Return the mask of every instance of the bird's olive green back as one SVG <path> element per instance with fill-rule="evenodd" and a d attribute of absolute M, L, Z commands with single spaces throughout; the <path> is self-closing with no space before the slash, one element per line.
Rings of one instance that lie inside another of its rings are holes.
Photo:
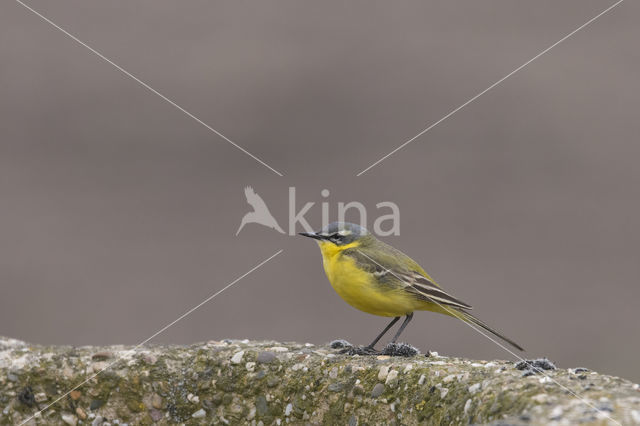
<path fill-rule="evenodd" d="M 403 273 L 415 272 L 420 274 L 439 287 L 439 286 L 420 265 L 408 256 L 399 250 L 379 240 L 369 233 L 358 240 L 359 245 L 358 247 L 345 250 L 344 254 L 353 257 L 361 268 L 368 270 L 372 273 L 382 268 Z"/>

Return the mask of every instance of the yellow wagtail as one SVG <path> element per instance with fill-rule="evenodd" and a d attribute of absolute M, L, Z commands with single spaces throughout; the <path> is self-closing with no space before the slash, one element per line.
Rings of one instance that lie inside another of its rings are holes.
<path fill-rule="evenodd" d="M 391 341 L 394 344 L 413 316 L 415 310 L 425 310 L 445 314 L 480 327 L 512 345 L 519 350 L 524 350 L 521 346 L 493 329 L 469 313 L 470 305 L 446 293 L 426 272 L 419 264 L 397 249 L 377 239 L 363 227 L 349 223 L 334 222 L 319 232 L 299 234 L 317 240 L 323 259 L 324 270 L 332 286 L 339 296 L 352 306 L 362 311 L 375 315 L 394 318 L 374 340 L 371 344 L 364 348 L 366 353 L 376 353 L 374 346 L 384 335 L 402 316 L 407 316 Z"/>

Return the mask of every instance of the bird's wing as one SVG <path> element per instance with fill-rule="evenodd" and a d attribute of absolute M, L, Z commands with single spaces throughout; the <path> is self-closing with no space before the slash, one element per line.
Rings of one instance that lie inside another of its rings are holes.
<path fill-rule="evenodd" d="M 436 302 L 446 305 L 464 309 L 472 309 L 472 306 L 448 294 L 433 282 L 417 272 L 413 272 L 405 276 L 401 275 L 399 276 L 402 277 L 409 283 L 408 290 L 416 295 L 429 301 Z"/>
<path fill-rule="evenodd" d="M 394 288 L 402 288 L 412 295 L 422 300 L 462 309 L 472 309 L 472 306 L 448 294 L 434 282 L 418 264 L 407 256 L 390 246 L 386 246 L 381 249 L 372 250 L 365 248 L 355 248 L 346 250 L 342 253 L 353 258 L 359 267 L 375 275 L 381 284 Z"/>

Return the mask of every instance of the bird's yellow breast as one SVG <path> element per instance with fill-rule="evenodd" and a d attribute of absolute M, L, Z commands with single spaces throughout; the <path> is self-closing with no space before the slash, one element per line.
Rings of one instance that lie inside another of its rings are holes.
<path fill-rule="evenodd" d="M 325 241 L 318 241 L 322 253 L 324 270 L 332 286 L 339 296 L 352 306 L 362 311 L 375 315 L 392 317 L 405 315 L 417 309 L 420 303 L 411 297 L 401 288 L 395 289 L 386 288 L 378 284 L 374 275 L 357 267 L 355 260 L 349 256 L 342 254 L 345 249 L 358 247 L 358 242 L 341 246 Z"/>

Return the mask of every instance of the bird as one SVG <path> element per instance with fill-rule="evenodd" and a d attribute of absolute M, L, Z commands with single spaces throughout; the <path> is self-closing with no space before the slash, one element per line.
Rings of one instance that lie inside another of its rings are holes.
<path fill-rule="evenodd" d="M 365 355 L 379 353 L 375 348 L 376 344 L 393 326 L 403 315 L 405 319 L 391 341 L 394 344 L 413 317 L 415 311 L 426 310 L 451 316 L 487 331 L 519 350 L 525 351 L 520 345 L 489 326 L 468 312 L 472 306 L 445 292 L 418 263 L 399 250 L 379 240 L 362 226 L 346 222 L 334 222 L 316 232 L 303 232 L 299 234 L 316 240 L 320 248 L 323 260 L 324 271 L 330 283 L 339 296 L 350 305 L 357 309 L 373 315 L 394 318 L 368 346 L 362 348 Z"/>
<path fill-rule="evenodd" d="M 247 186 L 244 191 L 247 202 L 253 209 L 253 211 L 246 213 L 243 217 L 240 225 L 236 233 L 236 237 L 247 223 L 257 223 L 275 230 L 283 234 L 285 233 L 272 215 L 263 199 L 255 192 L 251 186 Z"/>

